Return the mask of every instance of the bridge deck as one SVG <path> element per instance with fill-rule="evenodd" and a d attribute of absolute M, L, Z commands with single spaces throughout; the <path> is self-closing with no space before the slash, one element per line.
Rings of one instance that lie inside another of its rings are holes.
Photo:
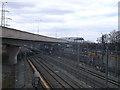
<path fill-rule="evenodd" d="M 2 35 L 0 35 L 0 38 L 5 38 L 18 39 L 26 40 L 39 41 L 52 42 L 65 43 L 67 43 L 67 41 L 60 39 L 58 39 L 50 37 L 40 35 L 27 32 L 18 30 L 11 28 L 4 27 L 0 27 L 0 32 L 2 32 Z"/>

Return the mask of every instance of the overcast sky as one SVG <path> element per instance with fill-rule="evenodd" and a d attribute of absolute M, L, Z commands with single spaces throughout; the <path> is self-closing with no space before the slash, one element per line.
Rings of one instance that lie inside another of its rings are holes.
<path fill-rule="evenodd" d="M 97 38 L 101 36 L 102 33 L 108 33 L 112 31 L 113 30 L 117 30 L 118 28 L 118 1 L 120 0 L 33 0 L 29 1 L 25 0 L 20 0 L 16 2 L 15 0 L 6 0 L 7 2 L 5 8 L 11 12 L 7 13 L 6 12 L 6 17 L 12 18 L 12 21 L 8 20 L 8 24 L 9 23 L 11 28 L 19 29 L 20 30 L 35 33 L 37 33 L 38 27 L 39 24 L 39 34 L 47 36 L 60 38 L 61 37 L 83 37 L 85 40 L 96 41 Z"/>

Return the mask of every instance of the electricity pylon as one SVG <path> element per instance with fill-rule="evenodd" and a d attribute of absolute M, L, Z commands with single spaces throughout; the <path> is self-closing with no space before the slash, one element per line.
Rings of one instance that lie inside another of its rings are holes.
<path fill-rule="evenodd" d="M 5 3 L 8 3 L 6 2 L 2 2 L 2 6 L 1 19 L 1 26 L 4 26 L 5 28 L 6 24 L 6 18 L 5 13 L 10 11 L 5 10 Z"/>

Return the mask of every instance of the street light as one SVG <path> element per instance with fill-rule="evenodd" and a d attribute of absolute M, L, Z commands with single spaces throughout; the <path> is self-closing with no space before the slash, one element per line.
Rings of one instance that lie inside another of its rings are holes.
<path fill-rule="evenodd" d="M 43 21 L 41 20 L 35 20 L 38 22 L 37 28 L 37 32 L 39 35 L 39 22 Z"/>
<path fill-rule="evenodd" d="M 80 59 L 79 54 L 80 54 L 79 50 L 80 52 L 79 47 L 80 49 L 80 45 L 79 41 L 83 41 L 85 39 L 81 38 L 78 38 L 74 39 L 74 41 L 78 41 L 78 48 L 77 53 L 78 51 L 77 58 L 77 62 L 79 66 Z"/>

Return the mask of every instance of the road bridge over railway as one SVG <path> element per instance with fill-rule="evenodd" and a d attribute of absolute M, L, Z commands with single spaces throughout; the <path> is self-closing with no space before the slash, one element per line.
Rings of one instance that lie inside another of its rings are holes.
<path fill-rule="evenodd" d="M 47 43 L 45 44 L 54 43 L 67 43 L 67 41 L 60 39 L 49 37 L 40 35 L 27 32 L 11 28 L 4 27 L 0 27 L 0 34 L 1 32 L 0 38 L 2 41 L 1 43 L 2 47 L 6 51 L 9 56 L 9 62 L 12 64 L 17 64 L 17 56 L 19 52 L 21 46 L 22 47 L 26 47 L 33 48 L 40 45 L 42 43 Z M 1 50 L 3 51 L 5 51 L 3 50 Z"/>

